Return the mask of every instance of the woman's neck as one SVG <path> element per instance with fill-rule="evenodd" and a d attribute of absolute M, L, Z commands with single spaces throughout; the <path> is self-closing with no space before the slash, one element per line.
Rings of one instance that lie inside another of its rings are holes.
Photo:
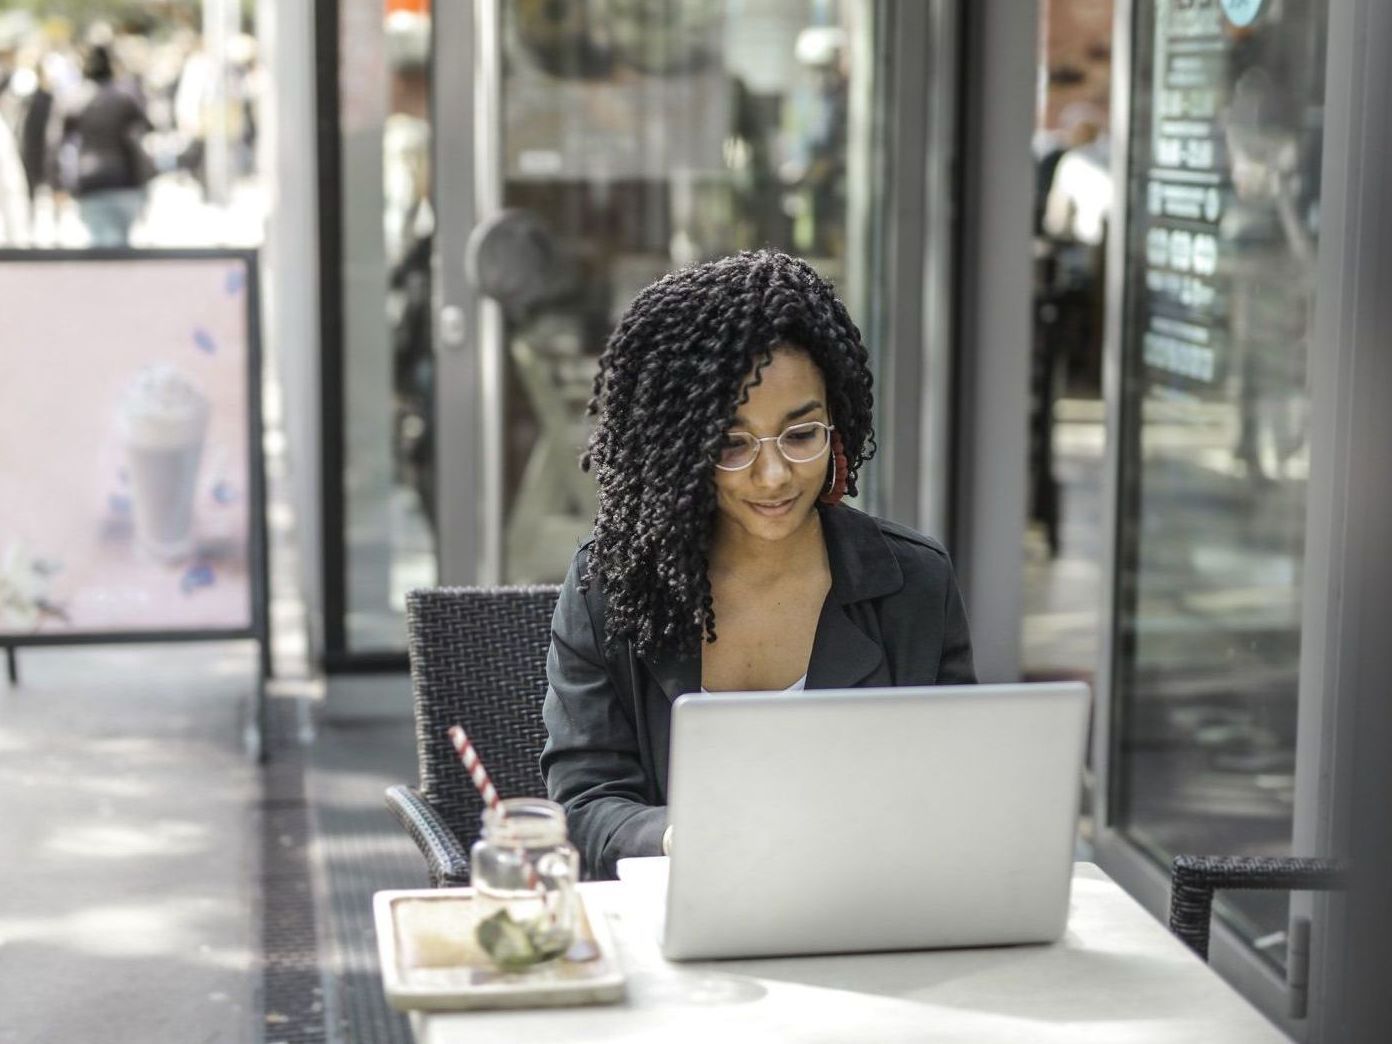
<path fill-rule="evenodd" d="M 771 584 L 786 576 L 800 574 L 823 565 L 826 559 L 820 512 L 814 508 L 805 522 L 786 537 L 775 542 L 759 539 L 737 525 L 730 524 L 720 516 L 716 518 L 708 569 L 712 583 L 738 576 L 742 583 Z"/>

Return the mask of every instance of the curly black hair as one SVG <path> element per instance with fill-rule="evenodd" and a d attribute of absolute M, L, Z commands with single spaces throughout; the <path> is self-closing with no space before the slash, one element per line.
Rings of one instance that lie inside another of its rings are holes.
<path fill-rule="evenodd" d="M 707 570 L 715 510 L 713 471 L 719 442 L 742 402 L 741 386 L 753 370 L 755 384 L 778 346 L 805 349 L 825 377 L 829 409 L 848 464 L 847 493 L 856 494 L 859 468 L 876 450 L 872 421 L 872 379 L 861 335 L 829 284 L 802 260 L 771 251 L 746 252 L 672 273 L 639 292 L 611 335 L 602 354 L 588 410 L 597 420 L 580 467 L 595 473 L 599 493 L 593 545 L 582 581 L 584 588 L 598 581 L 604 590 L 606 649 L 630 640 L 640 656 L 663 650 L 691 654 L 717 634 Z"/>

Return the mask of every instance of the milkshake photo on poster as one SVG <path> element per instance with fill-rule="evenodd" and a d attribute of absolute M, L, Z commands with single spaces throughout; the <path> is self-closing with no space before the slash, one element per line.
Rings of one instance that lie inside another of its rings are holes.
<path fill-rule="evenodd" d="M 256 492 L 251 451 L 256 417 L 252 382 L 256 362 L 250 302 L 253 255 L 228 252 L 224 255 L 27 258 L 14 252 L 0 259 L 0 349 L 5 377 L 0 383 L 0 639 L 250 631 L 253 626 Z"/>

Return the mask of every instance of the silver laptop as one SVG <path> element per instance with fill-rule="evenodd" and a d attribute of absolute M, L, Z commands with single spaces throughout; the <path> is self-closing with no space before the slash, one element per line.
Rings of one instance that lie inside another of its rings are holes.
<path fill-rule="evenodd" d="M 688 695 L 674 705 L 669 795 L 673 834 L 662 948 L 669 960 L 725 958 L 1049 942 L 1060 937 L 1066 924 L 1089 702 L 1087 685 L 1068 683 Z"/>

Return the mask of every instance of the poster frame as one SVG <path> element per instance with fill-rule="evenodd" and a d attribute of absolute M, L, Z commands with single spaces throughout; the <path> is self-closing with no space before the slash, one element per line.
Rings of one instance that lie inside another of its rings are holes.
<path fill-rule="evenodd" d="M 154 248 L 42 249 L 0 248 L 0 269 L 11 263 L 240 260 L 245 269 L 247 416 L 247 457 L 249 526 L 247 545 L 250 605 L 247 626 L 230 628 L 110 630 L 39 634 L 0 631 L 0 646 L 6 650 L 11 681 L 16 683 L 15 650 L 26 647 L 40 647 L 213 641 L 250 639 L 258 642 L 261 683 L 272 674 L 269 635 L 269 552 L 266 513 L 266 482 L 263 446 L 262 355 L 258 251 L 254 248 Z M 264 712 L 264 684 L 258 685 L 258 721 Z"/>

